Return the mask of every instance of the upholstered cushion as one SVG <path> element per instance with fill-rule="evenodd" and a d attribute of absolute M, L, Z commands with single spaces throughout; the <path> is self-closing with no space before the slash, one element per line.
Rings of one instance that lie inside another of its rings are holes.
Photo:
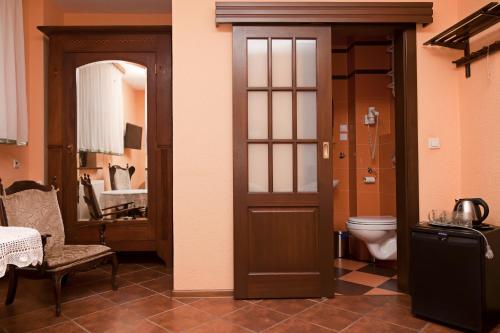
<path fill-rule="evenodd" d="M 29 189 L 6 196 L 2 197 L 2 201 L 6 212 L 8 226 L 28 227 L 36 229 L 42 234 L 51 234 L 47 241 L 46 250 L 61 248 L 65 242 L 64 227 L 58 203 L 56 191 L 54 190 L 47 192 L 34 189 Z"/>
<path fill-rule="evenodd" d="M 67 265 L 78 262 L 87 261 L 84 259 L 90 259 L 101 254 L 111 251 L 109 247 L 102 245 L 65 245 L 61 248 L 57 249 L 53 249 L 46 251 L 44 259 L 47 263 L 49 269 Z"/>
<path fill-rule="evenodd" d="M 131 189 L 131 184 L 130 175 L 128 169 L 126 170 L 121 169 L 116 167 L 115 172 L 114 179 L 115 189 L 118 190 Z"/>

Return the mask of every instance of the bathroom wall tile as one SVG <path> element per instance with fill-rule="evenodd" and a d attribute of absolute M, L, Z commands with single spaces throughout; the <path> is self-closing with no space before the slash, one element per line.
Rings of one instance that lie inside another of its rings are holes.
<path fill-rule="evenodd" d="M 335 75 L 347 75 L 347 53 L 333 53 L 332 56 L 332 74 Z"/>
<path fill-rule="evenodd" d="M 333 202 L 334 208 L 336 211 L 343 212 L 348 212 L 349 210 L 349 191 L 345 190 L 334 190 L 333 198 Z"/>
<path fill-rule="evenodd" d="M 348 99 L 348 81 L 346 80 L 333 80 L 333 98 L 334 102 L 343 101 L 347 101 Z"/>
<path fill-rule="evenodd" d="M 361 169 L 357 169 L 356 173 L 357 175 L 357 188 L 358 196 L 362 193 L 366 193 L 377 194 L 377 196 L 380 192 L 380 180 L 378 176 L 379 175 L 375 175 L 376 179 L 374 184 L 365 184 L 363 180 L 364 177 L 368 177 L 373 176 L 373 174 L 369 174 L 365 168 Z M 359 200 L 358 203 L 359 205 Z"/>
<path fill-rule="evenodd" d="M 375 158 L 376 159 L 372 160 L 371 155 L 371 150 L 370 145 L 366 144 L 356 144 L 356 169 L 364 169 L 365 171 L 370 167 L 378 169 L 379 165 L 379 153 L 380 151 L 378 147 L 375 152 Z"/>
<path fill-rule="evenodd" d="M 345 168 L 334 168 L 333 174 L 333 178 L 339 180 L 339 184 L 337 186 L 334 190 L 334 192 L 341 190 L 344 191 L 349 191 L 349 169 Z"/>
<path fill-rule="evenodd" d="M 382 98 L 386 99 L 392 97 L 392 91 L 386 86 L 391 82 L 391 78 L 385 74 L 360 74 L 356 76 L 356 84 L 355 88 L 356 92 L 356 99 L 359 100 L 373 99 Z"/>
<path fill-rule="evenodd" d="M 386 194 L 395 195 L 396 193 L 396 170 L 393 168 L 389 169 L 380 169 L 378 173 L 379 173 L 380 185 L 380 193 L 382 194 Z"/>
<path fill-rule="evenodd" d="M 380 215 L 380 205 L 379 201 L 380 199 L 378 193 L 373 193 L 359 192 L 358 190 L 357 197 L 357 215 L 361 216 L 364 215 Z"/>
<path fill-rule="evenodd" d="M 333 209 L 334 211 L 333 215 L 334 221 L 334 230 L 337 231 L 345 231 L 347 230 L 346 223 L 349 217 L 350 216 L 349 211 L 340 211 L 340 212 L 335 209 L 335 204 Z"/>
<path fill-rule="evenodd" d="M 393 142 L 384 144 L 381 143 L 379 146 L 379 158 L 380 156 L 379 167 L 381 168 L 385 168 L 390 169 L 394 168 L 394 164 L 393 164 L 392 160 L 395 155 L 395 145 L 394 140 Z"/>
<path fill-rule="evenodd" d="M 396 216 L 397 211 L 396 210 L 396 195 L 385 194 L 381 194 L 380 197 L 380 213 L 381 215 L 385 215 Z"/>
<path fill-rule="evenodd" d="M 356 69 L 389 69 L 391 66 L 391 58 L 390 54 L 386 52 L 388 46 L 365 46 L 360 45 L 353 47 L 355 54 L 355 65 Z"/>

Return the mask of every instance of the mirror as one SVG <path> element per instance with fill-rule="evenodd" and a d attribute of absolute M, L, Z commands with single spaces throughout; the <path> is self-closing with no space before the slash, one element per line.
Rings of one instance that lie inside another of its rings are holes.
<path fill-rule="evenodd" d="M 148 195 L 147 176 L 147 69 L 142 65 L 118 60 L 96 62 L 84 65 L 76 69 L 77 113 L 77 158 L 79 190 L 78 207 L 78 220 L 84 222 L 103 219 L 132 220 L 147 218 Z"/>

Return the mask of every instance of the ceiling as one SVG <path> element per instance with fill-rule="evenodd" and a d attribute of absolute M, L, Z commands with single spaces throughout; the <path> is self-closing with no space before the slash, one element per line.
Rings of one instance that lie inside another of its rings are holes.
<path fill-rule="evenodd" d="M 65 12 L 96 13 L 171 13 L 171 0 L 54 0 L 55 3 Z"/>
<path fill-rule="evenodd" d="M 145 90 L 146 84 L 147 75 L 146 68 L 132 63 L 121 61 L 117 61 L 122 67 L 125 71 L 123 76 L 123 80 L 127 82 L 133 89 L 138 90 Z"/>

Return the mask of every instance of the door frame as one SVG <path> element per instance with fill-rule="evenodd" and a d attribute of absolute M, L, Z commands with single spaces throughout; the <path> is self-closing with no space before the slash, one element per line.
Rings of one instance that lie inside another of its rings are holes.
<path fill-rule="evenodd" d="M 420 23 L 424 25 L 431 23 L 433 19 L 433 2 L 388 3 L 384 2 L 365 3 L 311 2 L 282 3 L 272 2 L 251 3 L 247 2 L 216 2 L 215 24 L 234 24 L 257 25 L 268 24 L 285 26 L 298 23 L 333 24 L 393 25 L 395 29 L 394 37 L 395 47 L 395 76 L 396 98 L 395 104 L 396 114 L 396 154 L 398 158 L 396 166 L 397 225 L 398 271 L 398 286 L 400 290 L 411 294 L 409 279 L 410 251 L 410 228 L 419 223 L 418 138 L 418 112 L 416 44 L 416 24 Z"/>
<path fill-rule="evenodd" d="M 69 243 L 91 243 L 97 241 L 98 227 L 81 228 L 77 224 L 77 195 L 78 187 L 76 174 L 76 88 L 74 78 L 75 68 L 84 63 L 102 60 L 108 60 L 117 57 L 144 65 L 148 72 L 148 93 L 147 97 L 148 113 L 147 149 L 148 153 L 148 219 L 147 223 L 130 222 L 107 226 L 108 243 L 111 247 L 128 251 L 156 251 L 165 262 L 170 271 L 173 267 L 172 180 L 172 86 L 171 26 L 43 26 L 37 28 L 49 38 L 48 85 L 47 180 L 56 177 L 60 185 L 59 194 L 61 211 L 65 225 L 65 232 Z M 122 239 L 132 234 L 134 235 L 134 240 Z M 82 55 L 77 65 L 75 54 Z"/>

